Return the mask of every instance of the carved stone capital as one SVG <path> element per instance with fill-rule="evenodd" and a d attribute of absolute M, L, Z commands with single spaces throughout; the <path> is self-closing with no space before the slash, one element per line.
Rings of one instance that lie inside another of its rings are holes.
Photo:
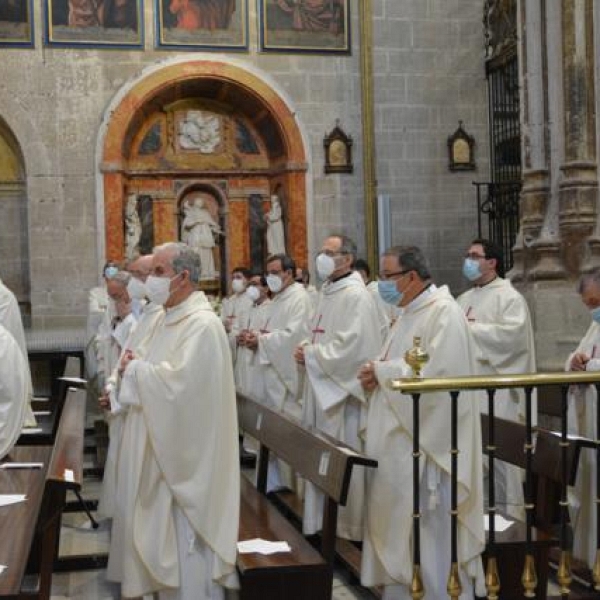
<path fill-rule="evenodd" d="M 544 169 L 542 170 L 531 170 L 523 172 L 523 184 L 521 192 L 521 226 L 523 235 L 530 239 L 536 239 L 539 235 L 545 219 L 548 207 L 550 188 L 548 178 L 548 171 Z"/>
<path fill-rule="evenodd" d="M 535 241 L 532 245 L 532 249 L 537 257 L 537 263 L 531 270 L 529 274 L 532 280 L 538 281 L 543 280 L 558 280 L 566 278 L 566 273 L 561 260 L 560 251 L 560 243 L 556 240 L 546 238 L 542 238 Z"/>

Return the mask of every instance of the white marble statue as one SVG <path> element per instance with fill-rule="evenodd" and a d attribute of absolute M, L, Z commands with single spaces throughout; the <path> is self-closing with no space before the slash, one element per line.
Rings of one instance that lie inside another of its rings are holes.
<path fill-rule="evenodd" d="M 128 261 L 132 260 L 137 256 L 139 249 L 139 243 L 142 230 L 141 221 L 137 209 L 137 198 L 135 194 L 130 194 L 128 197 L 125 212 L 125 237 L 126 257 Z"/>
<path fill-rule="evenodd" d="M 267 242 L 267 250 L 269 255 L 286 254 L 283 219 L 281 204 L 277 195 L 271 195 L 271 209 L 265 216 L 265 220 L 267 224 L 266 240 Z"/>
<path fill-rule="evenodd" d="M 218 273 L 215 268 L 215 264 L 213 250 L 215 246 L 215 234 L 221 235 L 220 229 L 209 211 L 205 206 L 205 202 L 201 197 L 196 199 L 186 200 L 183 204 L 184 217 L 181 228 L 181 240 L 192 248 L 199 254 L 201 263 L 201 279 L 214 279 L 218 277 Z"/>

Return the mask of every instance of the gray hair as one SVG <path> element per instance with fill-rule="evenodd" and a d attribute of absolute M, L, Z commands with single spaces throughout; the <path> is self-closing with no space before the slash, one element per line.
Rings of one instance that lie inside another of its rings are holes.
<path fill-rule="evenodd" d="M 589 285 L 597 285 L 600 289 L 600 266 L 590 272 L 582 275 L 579 280 L 577 288 L 577 292 L 581 295 Z"/>
<path fill-rule="evenodd" d="M 341 244 L 339 251 L 340 254 L 349 255 L 353 257 L 353 263 L 357 256 L 357 247 L 355 242 L 349 237 L 345 235 L 341 234 L 334 233 L 327 237 L 334 237 L 339 239 Z"/>
<path fill-rule="evenodd" d="M 423 281 L 432 278 L 425 258 L 421 250 L 415 246 L 393 246 L 384 252 L 383 256 L 395 256 L 404 271 L 415 271 Z"/>
<path fill-rule="evenodd" d="M 171 264 L 175 273 L 178 274 L 184 271 L 188 271 L 190 281 L 195 284 L 199 283 L 201 272 L 201 266 L 199 254 L 185 243 L 177 242 L 168 242 L 157 246 L 153 249 L 153 253 L 164 251 L 169 251 L 173 252 L 173 256 L 171 260 Z"/>
<path fill-rule="evenodd" d="M 127 286 L 131 278 L 131 274 L 125 271 L 119 271 L 115 276 L 110 279 L 120 284 L 125 287 Z"/>

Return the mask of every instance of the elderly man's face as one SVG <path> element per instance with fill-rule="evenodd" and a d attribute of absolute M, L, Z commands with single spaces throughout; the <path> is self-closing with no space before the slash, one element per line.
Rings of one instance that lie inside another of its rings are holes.
<path fill-rule="evenodd" d="M 593 282 L 589 282 L 585 287 L 581 295 L 582 302 L 590 311 L 600 306 L 600 285 Z"/>
<path fill-rule="evenodd" d="M 175 276 L 175 274 L 172 263 L 174 253 L 169 250 L 162 250 L 156 252 L 153 257 L 152 264 L 152 270 L 151 274 L 157 277 L 167 277 L 171 278 Z"/>
<path fill-rule="evenodd" d="M 129 302 L 129 296 L 127 291 L 127 287 L 122 283 L 113 279 L 109 279 L 107 283 L 107 291 L 110 298 L 116 303 L 122 302 L 125 303 Z"/>

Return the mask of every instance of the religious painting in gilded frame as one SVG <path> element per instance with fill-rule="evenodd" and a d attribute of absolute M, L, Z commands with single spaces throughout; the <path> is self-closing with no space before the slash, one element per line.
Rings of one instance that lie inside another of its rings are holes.
<path fill-rule="evenodd" d="M 143 48 L 144 38 L 143 0 L 45 0 L 45 43 L 50 46 L 101 48 Z"/>
<path fill-rule="evenodd" d="M 259 0 L 260 40 L 261 50 L 279 52 L 334 53 L 347 54 L 351 52 L 349 0 Z"/>
<path fill-rule="evenodd" d="M 156 46 L 160 49 L 172 49 L 245 51 L 248 47 L 248 0 L 155 0 L 156 30 Z"/>
<path fill-rule="evenodd" d="M 3 0 L 0 4 L 0 47 L 34 47 L 33 31 L 34 29 L 32 12 L 33 8 L 32 0 Z"/>

